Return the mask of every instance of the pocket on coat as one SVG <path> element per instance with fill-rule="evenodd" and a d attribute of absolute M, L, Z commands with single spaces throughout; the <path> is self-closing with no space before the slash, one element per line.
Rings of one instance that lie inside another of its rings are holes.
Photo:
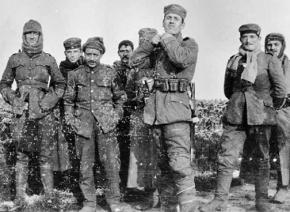
<path fill-rule="evenodd" d="M 111 85 L 111 79 L 109 78 L 104 78 L 102 79 L 98 79 L 96 80 L 96 84 L 101 87 L 110 87 Z"/>

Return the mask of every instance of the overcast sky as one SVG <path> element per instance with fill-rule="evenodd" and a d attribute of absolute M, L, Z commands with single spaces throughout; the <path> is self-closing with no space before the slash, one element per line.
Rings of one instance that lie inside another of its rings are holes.
<path fill-rule="evenodd" d="M 24 23 L 30 19 L 38 20 L 42 25 L 44 36 L 44 50 L 54 56 L 58 63 L 64 59 L 63 41 L 69 37 L 79 37 L 85 42 L 89 36 L 102 36 L 107 50 L 102 59 L 102 63 L 111 64 L 118 59 L 117 50 L 118 43 L 124 39 L 131 39 L 137 45 L 139 29 L 145 27 L 155 28 L 161 33 L 163 32 L 162 23 L 164 5 L 172 3 L 179 3 L 189 11 L 185 21 L 186 25 L 182 35 L 194 38 L 199 43 L 199 55 L 194 79 L 196 83 L 196 96 L 200 99 L 224 99 L 223 88 L 224 72 L 227 60 L 231 55 L 236 53 L 239 45 L 239 37 L 238 28 L 241 24 L 250 23 L 258 23 L 262 29 L 262 42 L 269 32 L 279 32 L 284 34 L 287 41 L 290 40 L 290 0 L 284 0 L 169 0 L 45 0 L 0 0 L 1 5 L 0 10 L 0 74 L 2 75 L 9 57 L 21 48 L 21 37 Z M 286 48 L 286 53 L 290 50 Z"/>

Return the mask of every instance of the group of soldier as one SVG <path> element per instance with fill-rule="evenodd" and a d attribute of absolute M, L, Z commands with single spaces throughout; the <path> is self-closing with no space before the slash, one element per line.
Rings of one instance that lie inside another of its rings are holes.
<path fill-rule="evenodd" d="M 39 161 L 40 175 L 44 194 L 50 194 L 61 182 L 61 177 L 76 178 L 70 182 L 78 184 L 80 196 L 75 195 L 82 204 L 81 212 L 104 211 L 97 203 L 94 173 L 94 165 L 97 159 L 103 167 L 107 184 L 105 191 L 106 200 L 111 211 L 123 211 L 144 210 L 153 206 L 152 200 L 145 199 L 134 207 L 124 202 L 122 196 L 129 187 L 139 190 L 150 196 L 157 191 L 162 212 L 177 211 L 177 205 L 181 212 L 200 211 L 226 211 L 233 171 L 239 163 L 238 159 L 243 149 L 245 139 L 250 140 L 255 170 L 256 210 L 263 212 L 272 211 L 268 196 L 269 174 L 269 155 L 271 134 L 279 148 L 281 168 L 281 178 L 274 200 L 283 203 L 289 182 L 290 151 L 288 122 L 289 116 L 287 94 L 290 94 L 289 62 L 285 53 L 285 38 L 280 33 L 270 33 L 265 40 L 265 54 L 260 48 L 260 27 L 256 24 L 244 24 L 239 29 L 241 45 L 237 54 L 229 59 L 226 70 L 224 88 L 225 95 L 229 100 L 223 118 L 222 150 L 218 159 L 217 186 L 214 199 L 205 205 L 196 196 L 194 179 L 195 173 L 191 164 L 191 123 L 194 116 L 194 93 L 191 81 L 193 77 L 197 60 L 198 44 L 191 38 L 183 38 L 181 32 L 185 25 L 186 10 L 180 5 L 172 4 L 164 7 L 163 35 L 151 28 L 144 28 L 139 31 L 139 45 L 135 50 L 132 41 L 126 40 L 119 43 L 118 50 L 120 59 L 111 66 L 103 64 L 100 61 L 106 50 L 102 37 L 90 37 L 82 46 L 80 38 L 70 38 L 64 41 L 66 59 L 58 67 L 54 58 L 43 51 L 43 36 L 41 26 L 36 20 L 30 20 L 24 24 L 22 50 L 10 57 L 0 83 L 0 91 L 5 101 L 12 106 L 13 114 L 12 138 L 16 143 L 16 192 L 15 203 L 25 198 L 28 178 L 29 160 L 36 155 Z M 18 89 L 13 90 L 12 85 L 15 80 Z M 53 177 L 54 171 L 58 171 L 58 178 Z"/>

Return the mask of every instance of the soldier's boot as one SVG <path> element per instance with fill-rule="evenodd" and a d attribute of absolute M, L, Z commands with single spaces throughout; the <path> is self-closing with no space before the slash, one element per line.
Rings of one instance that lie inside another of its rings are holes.
<path fill-rule="evenodd" d="M 16 175 L 15 179 L 16 183 L 16 199 L 24 199 L 26 195 L 26 190 L 28 178 L 28 164 L 20 163 L 22 162 L 17 162 L 16 165 Z"/>
<path fill-rule="evenodd" d="M 108 203 L 111 210 L 111 212 L 135 212 L 138 210 L 136 210 L 130 205 L 124 202 L 123 202 L 116 200 L 109 200 L 109 202 Z"/>
<path fill-rule="evenodd" d="M 119 185 L 119 183 L 115 183 L 111 181 L 109 184 L 109 188 L 107 192 L 106 193 L 106 199 L 111 211 L 112 212 L 135 212 L 136 210 L 128 204 L 120 201 L 121 197 Z"/>
<path fill-rule="evenodd" d="M 9 169 L 9 179 L 10 177 L 9 181 L 8 186 L 10 190 L 9 189 L 10 199 L 11 200 L 13 201 L 16 197 L 16 181 L 15 183 L 16 172 L 15 168 L 10 166 Z"/>
<path fill-rule="evenodd" d="M 258 172 L 255 176 L 255 182 L 256 202 L 256 210 L 259 212 L 274 212 L 274 211 L 271 204 L 269 202 L 268 195 L 269 175 L 269 161 L 267 160 L 260 160 L 258 163 Z"/>
<path fill-rule="evenodd" d="M 40 167 L 41 181 L 43 185 L 44 190 L 44 194 L 48 194 L 48 195 L 52 193 L 53 191 L 53 171 L 51 165 L 48 163 L 43 163 L 45 164 L 41 164 Z"/>
<path fill-rule="evenodd" d="M 16 189 L 16 197 L 14 200 L 14 205 L 12 209 L 10 210 L 17 210 L 23 206 L 25 200 L 24 200 L 27 194 L 26 195 L 26 190 L 28 178 L 28 165 L 27 163 L 18 161 L 16 164 L 16 173 L 15 177 Z"/>
<path fill-rule="evenodd" d="M 277 192 L 276 193 L 273 198 L 273 202 L 281 204 L 285 203 L 286 199 L 287 201 L 288 195 L 288 191 L 287 186 L 282 186 L 284 187 L 279 188 Z"/>
<path fill-rule="evenodd" d="M 163 212 L 177 212 L 178 204 L 178 199 L 176 195 L 176 188 L 170 184 L 167 185 L 169 186 L 163 186 L 158 188 L 160 196 L 159 195 L 160 203 L 160 211 Z"/>
<path fill-rule="evenodd" d="M 209 212 L 220 211 L 224 212 L 227 211 L 228 205 L 228 195 L 232 179 L 232 174 L 230 173 L 225 173 L 219 172 L 217 178 L 217 186 L 214 199 L 205 205 L 200 207 L 199 210 L 202 212 Z"/>
<path fill-rule="evenodd" d="M 201 202 L 196 196 L 196 192 L 194 186 L 192 187 L 190 189 L 190 187 L 185 190 L 178 193 L 179 205 L 180 212 L 198 212 L 199 210 L 200 204 L 201 206 Z"/>

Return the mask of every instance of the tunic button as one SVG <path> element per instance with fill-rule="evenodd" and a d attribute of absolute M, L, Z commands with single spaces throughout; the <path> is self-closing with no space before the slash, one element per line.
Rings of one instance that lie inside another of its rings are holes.
<path fill-rule="evenodd" d="M 94 82 L 94 80 L 91 80 L 91 82 Z"/>
<path fill-rule="evenodd" d="M 91 90 L 91 93 L 93 93 L 93 90 Z"/>

